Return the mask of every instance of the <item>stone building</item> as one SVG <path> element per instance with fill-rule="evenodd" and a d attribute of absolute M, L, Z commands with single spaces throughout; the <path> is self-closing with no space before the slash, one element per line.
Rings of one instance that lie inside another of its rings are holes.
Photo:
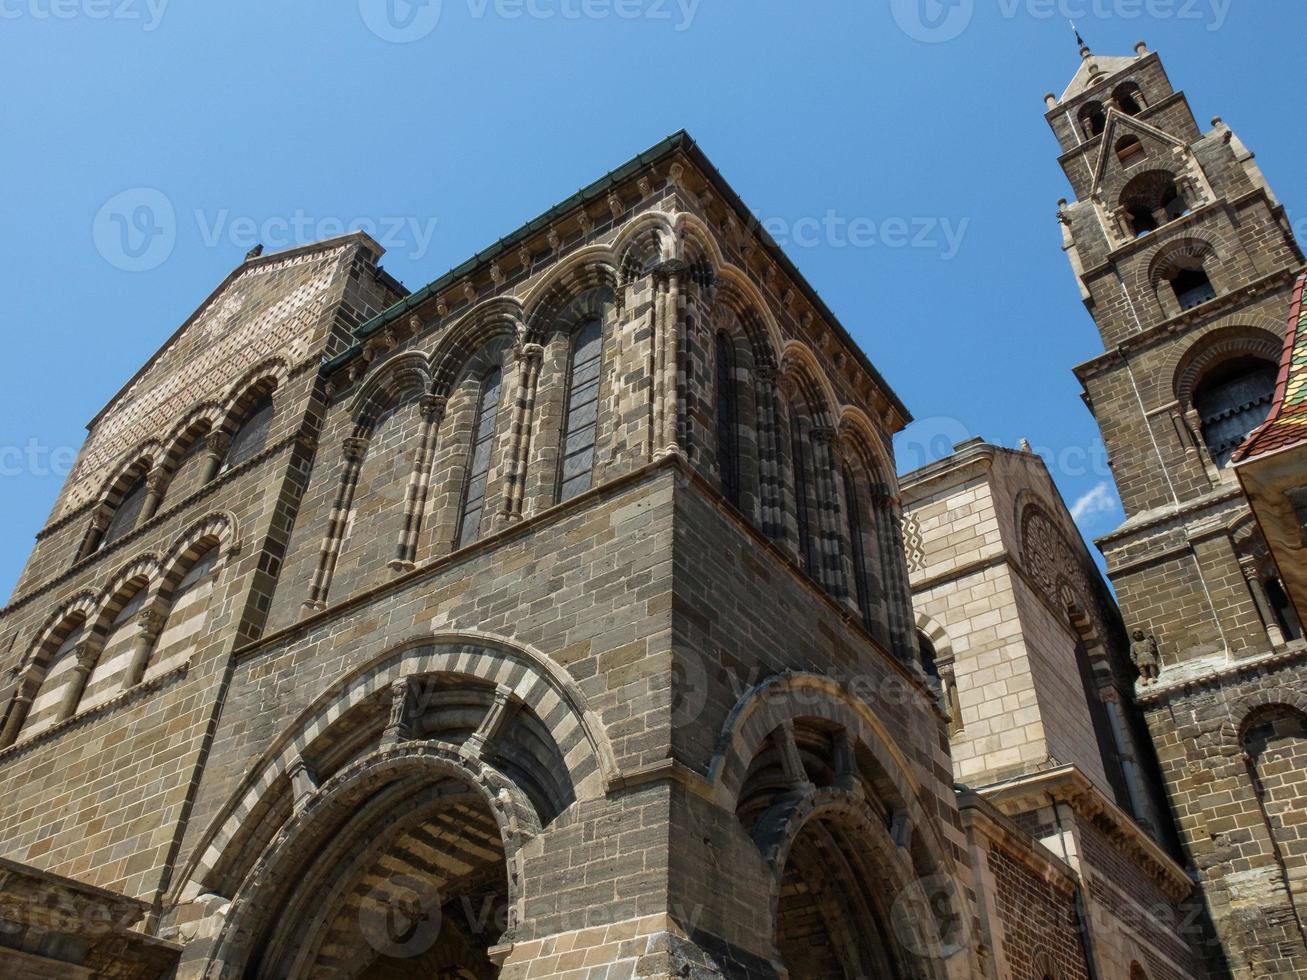
<path fill-rule="evenodd" d="M 1061 146 L 1060 161 L 1077 199 L 1060 207 L 1064 244 L 1085 304 L 1101 334 L 1105 352 L 1075 369 L 1101 429 L 1127 518 L 1119 528 L 1099 540 L 1124 618 L 1145 656 L 1160 656 L 1160 679 L 1143 679 L 1136 693 L 1154 742 L 1186 861 L 1199 879 L 1214 929 L 1213 972 L 1241 977 L 1307 976 L 1303 915 L 1307 894 L 1307 842 L 1301 834 L 1307 790 L 1307 653 L 1294 611 L 1230 458 L 1266 417 L 1274 399 L 1286 317 L 1304 260 L 1283 210 L 1247 147 L 1219 117 L 1206 132 L 1198 126 L 1184 93 L 1174 90 L 1158 56 L 1141 44 L 1132 57 L 1099 57 L 1084 47 L 1080 69 L 1062 97 L 1047 96 L 1047 118 Z"/>
<path fill-rule="evenodd" d="M 1071 903 L 1073 881 L 993 806 L 955 797 L 944 714 L 918 661 L 890 439 L 909 413 L 688 136 L 677 134 L 429 285 L 409 295 L 379 268 L 380 247 L 361 234 L 245 260 L 98 416 L 0 623 L 5 672 L 0 746 L 0 854 L 40 891 L 84 889 L 133 913 L 107 926 L 92 917 L 41 918 L 40 900 L 16 895 L 0 909 L 0 968 L 11 975 L 105 975 L 203 977 L 977 977 L 992 969 L 976 937 L 985 901 L 1018 902 L 1025 888 Z M 996 898 L 972 872 L 970 852 L 991 839 L 1012 854 Z M 1078 950 L 1075 928 L 1056 920 L 1062 943 Z"/>
<path fill-rule="evenodd" d="M 1008 450 L 975 439 L 957 446 L 953 455 L 900 478 L 905 521 L 905 542 L 921 649 L 929 674 L 937 677 L 947 714 L 954 773 L 966 796 L 982 798 L 1012 820 L 1038 850 L 1061 858 L 1078 893 L 1080 927 L 1088 938 L 1083 952 L 1098 977 L 1129 977 L 1136 965 L 1149 977 L 1193 977 L 1203 969 L 1188 930 L 1177 926 L 1202 915 L 1192 899 L 1193 883 L 1171 854 L 1174 843 L 1146 730 L 1134 704 L 1135 671 L 1117 608 L 1041 458 L 1029 452 Z M 1034 975 L 1025 969 L 1022 940 L 1035 930 L 1028 916 L 999 913 L 988 925 L 1000 977 Z M 982 874 L 988 869 L 1001 883 L 1004 859 L 992 849 L 973 858 Z M 1047 932 L 1033 945 L 1059 949 Z M 1065 963 L 1055 976 L 1075 975 Z"/>

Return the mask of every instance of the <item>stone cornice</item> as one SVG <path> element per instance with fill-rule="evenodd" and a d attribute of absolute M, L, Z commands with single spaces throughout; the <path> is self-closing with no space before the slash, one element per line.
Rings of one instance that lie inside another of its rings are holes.
<path fill-rule="evenodd" d="M 1027 812 L 1052 802 L 1065 804 L 1108 836 L 1116 846 L 1136 861 L 1172 901 L 1179 902 L 1192 892 L 1194 883 L 1190 876 L 1115 803 L 1075 765 L 1067 766 L 1019 777 L 976 790 L 982 796 L 1004 812 Z"/>
<path fill-rule="evenodd" d="M 1079 879 L 1072 867 L 1015 823 L 1009 816 L 974 790 L 960 787 L 957 792 L 957 803 L 964 825 L 974 823 L 987 840 L 1001 848 L 1005 854 L 1024 866 L 1039 878 L 1069 897 L 1075 894 Z"/>
<path fill-rule="evenodd" d="M 1122 543 L 1145 532 L 1153 532 L 1185 524 L 1189 518 L 1204 511 L 1243 499 L 1243 492 L 1237 484 L 1215 490 L 1206 495 L 1178 504 L 1173 504 L 1142 513 L 1126 521 L 1115 530 L 1095 539 L 1095 544 L 1105 552 L 1108 548 Z"/>
<path fill-rule="evenodd" d="M 1135 701 L 1142 707 L 1157 707 L 1174 699 L 1208 687 L 1218 687 L 1230 679 L 1257 673 L 1277 670 L 1307 659 L 1307 645 L 1301 640 L 1273 652 L 1239 660 L 1195 661 L 1164 666 L 1160 684 L 1138 688 Z"/>
<path fill-rule="evenodd" d="M 1116 364 L 1127 362 L 1130 355 L 1194 326 L 1200 326 L 1224 313 L 1231 312 L 1243 303 L 1270 291 L 1283 283 L 1291 284 L 1300 270 L 1298 266 L 1286 266 L 1285 269 L 1269 274 L 1194 308 L 1128 337 L 1113 349 L 1075 366 L 1072 370 L 1083 384 L 1090 379 L 1111 370 Z"/>

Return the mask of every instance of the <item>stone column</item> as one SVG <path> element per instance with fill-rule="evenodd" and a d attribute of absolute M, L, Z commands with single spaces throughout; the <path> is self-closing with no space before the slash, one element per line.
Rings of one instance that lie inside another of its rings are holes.
<path fill-rule="evenodd" d="M 1285 645 L 1286 638 L 1276 618 L 1259 573 L 1257 560 L 1251 556 L 1244 556 L 1239 558 L 1240 569 L 1245 579 L 1258 613 L 1265 627 L 1271 645 L 1278 648 Z"/>
<path fill-rule="evenodd" d="M 312 612 L 325 608 L 329 590 L 363 460 L 367 452 L 368 439 L 359 437 L 348 437 L 342 443 L 343 464 L 340 483 L 323 543 L 319 561 L 308 599 L 304 604 L 305 612 Z"/>
<path fill-rule="evenodd" d="M 131 659 L 121 682 L 121 690 L 126 690 L 141 682 L 146 671 L 151 653 L 166 621 L 162 613 L 150 608 L 142 609 L 138 616 L 138 632 L 133 642 Z"/>
<path fill-rule="evenodd" d="M 98 660 L 99 649 L 84 641 L 76 649 L 76 664 L 70 672 L 71 676 L 65 685 L 56 714 L 56 723 L 72 717 L 75 713 L 90 676 Z"/>
<path fill-rule="evenodd" d="M 510 434 L 509 456 L 504 462 L 504 475 L 501 508 L 497 519 L 501 527 L 521 520 L 538 382 L 543 363 L 544 347 L 536 343 L 525 343 L 516 348 L 517 374 Z"/>
<path fill-rule="evenodd" d="M 683 383 L 680 352 L 682 343 L 683 319 L 680 307 L 680 280 L 683 264 L 676 260 L 662 264 L 655 272 L 655 306 L 657 311 L 658 327 L 655 333 L 655 342 L 658 346 L 659 368 L 657 383 L 661 411 L 656 414 L 660 421 L 655 454 L 659 456 L 684 454 L 681 442 L 681 401 L 680 390 Z"/>
<path fill-rule="evenodd" d="M 106 508 L 101 507 L 92 515 L 86 536 L 84 538 L 77 560 L 81 560 L 88 557 L 98 549 L 111 520 L 111 514 Z"/>
<path fill-rule="evenodd" d="M 161 466 L 155 466 L 146 477 L 146 497 L 144 501 L 140 517 L 140 524 L 150 520 L 157 512 L 164 499 L 168 485 L 168 475 Z"/>
<path fill-rule="evenodd" d="M 447 407 L 447 397 L 428 394 L 421 397 L 419 407 L 423 422 L 413 469 L 410 476 L 406 498 L 403 529 L 397 547 L 396 557 L 389 565 L 394 571 L 403 572 L 413 569 L 415 565 L 425 507 L 430 485 L 431 467 L 437 435 Z"/>
<path fill-rule="evenodd" d="M 205 466 L 201 483 L 208 483 L 218 475 L 231 447 L 231 437 L 222 431 L 213 431 L 206 437 Z"/>
<path fill-rule="evenodd" d="M 492 745 L 503 729 L 512 712 L 511 707 L 512 690 L 502 685 L 497 685 L 493 701 L 477 730 L 464 744 L 462 753 L 476 759 L 484 758 L 488 747 Z"/>
<path fill-rule="evenodd" d="M 755 379 L 754 393 L 757 434 L 760 505 L 763 533 L 774 542 L 781 543 L 785 540 L 783 490 L 775 367 L 770 364 L 755 365 L 753 374 Z"/>
<path fill-rule="evenodd" d="M 0 749 L 6 748 L 15 743 L 28 715 L 36 694 L 36 685 L 30 684 L 25 679 L 20 682 L 21 687 L 12 700 L 9 712 L 3 730 L 0 734 Z"/>
<path fill-rule="evenodd" d="M 816 507 L 816 528 L 811 530 L 817 533 L 820 568 L 813 570 L 815 575 L 833 597 L 842 601 L 848 592 L 843 571 L 843 550 L 841 546 L 843 535 L 840 528 L 839 491 L 835 475 L 838 468 L 836 447 L 837 431 L 829 427 L 815 426 L 809 431 L 813 446 L 811 474 Z"/>

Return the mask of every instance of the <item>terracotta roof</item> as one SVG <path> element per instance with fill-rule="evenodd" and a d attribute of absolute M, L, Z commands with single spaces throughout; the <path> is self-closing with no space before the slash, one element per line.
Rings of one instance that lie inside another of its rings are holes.
<path fill-rule="evenodd" d="M 1254 431 L 1232 457 L 1233 462 L 1241 463 L 1299 444 L 1307 444 L 1307 274 L 1300 276 L 1294 288 L 1287 332 L 1274 401 L 1267 421 Z"/>

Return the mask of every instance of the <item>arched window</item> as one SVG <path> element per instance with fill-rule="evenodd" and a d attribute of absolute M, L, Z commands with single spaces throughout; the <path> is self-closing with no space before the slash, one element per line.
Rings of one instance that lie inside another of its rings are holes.
<path fill-rule="evenodd" d="M 1106 114 L 1101 102 L 1090 102 L 1083 107 L 1079 114 L 1079 120 L 1083 135 L 1087 139 L 1095 138 L 1104 131 L 1106 124 Z"/>
<path fill-rule="evenodd" d="M 1139 86 L 1133 82 L 1126 82 L 1116 88 L 1114 95 L 1114 100 L 1122 112 L 1130 116 L 1138 116 L 1147 106 L 1147 102 Z"/>
<path fill-rule="evenodd" d="M 1144 146 L 1138 137 L 1134 135 L 1128 135 L 1121 138 L 1116 145 L 1116 154 L 1120 163 L 1127 168 L 1141 163 L 1147 156 Z"/>
<path fill-rule="evenodd" d="M 184 664 L 189 660 L 206 619 L 215 582 L 219 550 L 214 544 L 197 557 L 172 591 L 163 627 L 148 656 L 142 659 L 135 667 L 135 676 L 129 678 L 130 684 L 149 680 Z"/>
<path fill-rule="evenodd" d="M 740 504 L 740 467 L 738 437 L 738 405 L 736 387 L 734 350 L 731 339 L 723 332 L 717 332 L 716 337 L 716 374 L 718 457 L 722 491 L 727 500 L 737 508 Z"/>
<path fill-rule="evenodd" d="M 1192 257 L 1191 261 L 1179 267 L 1169 281 L 1181 310 L 1188 310 L 1214 299 L 1218 295 L 1200 257 Z"/>
<path fill-rule="evenodd" d="M 874 634 L 878 631 L 872 608 L 865 541 L 864 517 L 856 483 L 847 467 L 842 471 L 848 529 L 855 586 L 855 597 L 864 625 L 869 632 Z"/>
<path fill-rule="evenodd" d="M 458 542 L 460 548 L 472 543 L 479 538 L 489 471 L 492 463 L 496 432 L 496 425 L 502 390 L 502 371 L 495 366 L 482 379 L 477 418 L 473 434 L 465 484 Z"/>
<path fill-rule="evenodd" d="M 583 324 L 573 336 L 566 412 L 564 423 L 558 499 L 561 503 L 584 492 L 592 485 L 596 442 L 600 373 L 602 357 L 602 324 L 596 317 Z"/>
<path fill-rule="evenodd" d="M 108 525 L 98 545 L 104 547 L 112 544 L 136 527 L 136 523 L 145 507 L 145 498 L 149 491 L 145 485 L 145 474 L 141 473 L 127 488 L 120 503 L 108 521 Z"/>
<path fill-rule="evenodd" d="M 50 657 L 43 676 L 22 721 L 21 738 L 29 738 L 51 727 L 62 719 L 62 711 L 70 685 L 75 681 L 79 655 L 88 632 L 87 624 L 84 619 L 78 619 L 64 626 L 67 632 Z"/>
<path fill-rule="evenodd" d="M 146 582 L 136 582 L 136 590 L 123 604 L 114 617 L 105 634 L 93 669 L 87 678 L 78 703 L 73 705 L 70 715 L 80 709 L 94 708 L 116 695 L 124 684 L 140 632 L 140 614 L 148 594 Z"/>
<path fill-rule="evenodd" d="M 1202 436 L 1213 459 L 1218 466 L 1225 467 L 1234 452 L 1268 416 L 1274 397 L 1279 370 L 1274 363 L 1254 357 L 1243 357 L 1224 362 L 1206 376 L 1195 390 L 1193 404 L 1201 422 Z"/>
<path fill-rule="evenodd" d="M 1137 237 L 1141 237 L 1189 213 L 1188 206 L 1179 192 L 1174 176 L 1166 171 L 1154 170 L 1139 175 L 1130 181 L 1122 191 L 1120 203 L 1129 215 L 1133 233 Z"/>
<path fill-rule="evenodd" d="M 100 547 L 108 546 L 134 529 L 143 511 L 148 492 L 146 481 L 146 475 L 143 471 L 126 489 L 120 502 L 113 512 L 98 545 Z"/>
<path fill-rule="evenodd" d="M 922 631 L 918 629 L 917 636 L 922 668 L 926 676 L 935 680 L 939 680 L 940 674 L 937 658 L 937 652 L 934 644 L 928 636 Z"/>
<path fill-rule="evenodd" d="M 812 512 L 810 501 L 812 474 L 804 436 L 798 414 L 791 410 L 790 421 L 791 450 L 799 544 L 799 554 L 802 566 L 810 575 L 816 575 L 818 567 L 815 551 L 815 542 L 811 524 Z"/>
<path fill-rule="evenodd" d="M 274 415 L 274 406 L 271 394 L 263 394 L 249 408 L 239 429 L 233 437 L 226 459 L 225 467 L 229 469 L 240 465 L 257 455 L 265 448 Z"/>

